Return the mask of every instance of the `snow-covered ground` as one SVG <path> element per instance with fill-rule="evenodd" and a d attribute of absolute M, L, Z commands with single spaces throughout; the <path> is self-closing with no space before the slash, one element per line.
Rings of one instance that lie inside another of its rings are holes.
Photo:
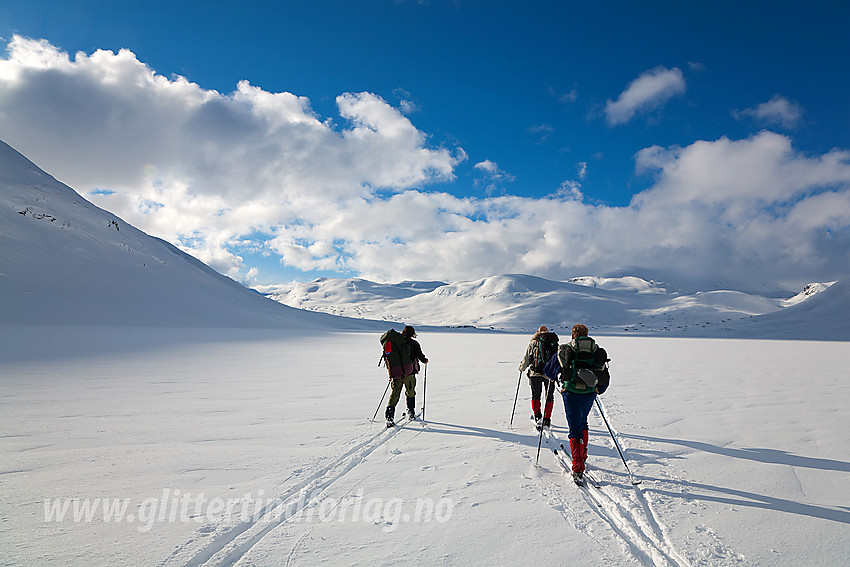
<path fill-rule="evenodd" d="M 572 565 L 703 565 L 840 566 L 850 557 L 850 473 L 848 343 L 829 342 L 597 337 L 612 356 L 612 386 L 602 399 L 641 486 L 632 487 L 600 417 L 591 414 L 590 466 L 603 488 L 587 494 L 566 478 L 545 444 L 536 464 L 538 437 L 529 420 L 528 385 L 522 380 L 514 424 L 509 424 L 518 381 L 517 364 L 529 337 L 494 333 L 419 333 L 428 364 L 426 420 L 389 430 L 371 421 L 385 386 L 385 370 L 377 368 L 378 334 L 305 331 L 35 326 L 2 326 L 0 345 L 0 564 L 33 566 L 150 565 Z M 566 438 L 562 405 L 557 400 L 555 434 Z M 112 515 L 104 520 L 104 498 Z M 420 377 L 419 406 L 425 385 Z"/>

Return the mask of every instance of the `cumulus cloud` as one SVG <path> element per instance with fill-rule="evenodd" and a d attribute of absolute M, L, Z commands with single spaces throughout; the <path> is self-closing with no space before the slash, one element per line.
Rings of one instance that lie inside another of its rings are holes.
<path fill-rule="evenodd" d="M 755 107 L 742 110 L 736 110 L 732 112 L 733 117 L 739 120 L 747 118 L 752 118 L 759 124 L 763 126 L 778 126 L 787 130 L 792 130 L 797 128 L 802 117 L 802 108 L 795 102 L 790 101 L 786 98 L 779 95 L 776 95 L 767 102 L 760 104 Z"/>
<path fill-rule="evenodd" d="M 651 176 L 651 186 L 622 208 L 590 203 L 583 198 L 581 185 L 587 174 L 586 162 L 577 164 L 577 180 L 565 182 L 543 198 L 520 197 L 492 191 L 478 198 L 427 190 L 430 183 L 453 180 L 456 166 L 467 157 L 464 150 L 433 147 L 402 111 L 372 93 L 342 93 L 337 99 L 338 117 L 318 117 L 307 99 L 291 93 L 271 93 L 242 81 L 229 95 L 207 90 L 180 77 L 162 78 L 128 51 L 68 55 L 46 42 L 14 37 L 0 63 L 0 137 L 89 198 L 147 232 L 176 243 L 223 272 L 245 281 L 258 271 L 239 255 L 265 253 L 296 269 L 346 271 L 376 280 L 431 279 L 458 280 L 521 272 L 559 279 L 576 275 L 605 273 L 628 265 L 662 269 L 698 278 L 799 283 L 844 275 L 850 262 L 850 152 L 838 149 L 819 155 L 802 155 L 787 136 L 767 131 L 746 139 L 701 140 L 684 147 L 648 147 L 635 155 L 637 172 Z M 472 166 L 481 183 L 505 183 L 514 179 L 493 161 L 483 160 Z M 646 88 L 640 97 L 633 82 L 628 99 L 634 112 L 659 99 L 660 87 Z"/>
<path fill-rule="evenodd" d="M 667 69 L 663 67 L 658 67 L 644 73 L 628 85 L 615 101 L 607 100 L 605 112 L 608 123 L 613 126 L 629 122 L 638 112 L 647 110 L 661 106 L 671 98 L 685 92 L 686 84 L 680 68 Z"/>
<path fill-rule="evenodd" d="M 270 93 L 242 81 L 234 92 L 226 95 L 205 89 L 180 77 L 168 78 L 158 75 L 128 50 L 76 54 L 73 58 L 49 43 L 16 36 L 7 45 L 7 57 L 0 61 L 0 126 L 1 137 L 29 156 L 41 156 L 40 164 L 81 192 L 97 190 L 90 198 L 148 232 L 177 243 L 229 275 L 238 275 L 240 262 L 231 245 L 241 235 L 258 230 L 272 232 L 286 226 L 311 226 L 315 210 L 384 191 L 394 192 L 440 180 L 452 180 L 456 164 L 466 157 L 463 153 L 427 146 L 426 137 L 397 109 L 371 93 L 343 93 L 336 99 L 342 126 L 321 119 L 312 110 L 308 99 L 289 93 Z M 307 246 L 314 257 L 321 249 Z"/>

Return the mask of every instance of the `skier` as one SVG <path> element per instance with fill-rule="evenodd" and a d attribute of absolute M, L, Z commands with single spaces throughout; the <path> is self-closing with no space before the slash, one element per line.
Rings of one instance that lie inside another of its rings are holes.
<path fill-rule="evenodd" d="M 610 379 L 607 367 L 607 352 L 590 338 L 588 328 L 582 324 L 573 325 L 570 343 L 560 346 L 557 356 L 552 357 L 544 370 L 545 375 L 553 381 L 560 379 L 561 389 L 568 424 L 573 480 L 578 484 L 582 485 L 587 455 L 589 430 L 587 419 L 597 394 L 602 394 L 608 387 Z"/>
<path fill-rule="evenodd" d="M 416 374 L 419 370 L 419 362 L 428 363 L 428 358 L 425 357 L 419 344 L 415 339 L 416 333 L 412 326 L 405 326 L 400 334 L 406 338 L 410 348 L 410 356 L 413 361 L 413 365 L 406 365 L 401 375 L 389 376 L 392 383 L 392 391 L 386 411 L 387 426 L 390 427 L 394 425 L 395 408 L 401 396 L 402 386 L 405 390 L 408 416 L 411 420 L 415 420 L 415 396 Z"/>
<path fill-rule="evenodd" d="M 528 377 L 532 395 L 531 404 L 537 429 L 551 426 L 551 416 L 554 404 L 554 392 L 555 382 L 547 378 L 543 372 L 546 363 L 558 352 L 558 336 L 554 332 L 550 332 L 546 326 L 541 326 L 533 336 L 518 369 L 521 374 L 528 368 Z M 546 405 L 542 408 L 541 395 L 545 384 L 546 390 Z"/>

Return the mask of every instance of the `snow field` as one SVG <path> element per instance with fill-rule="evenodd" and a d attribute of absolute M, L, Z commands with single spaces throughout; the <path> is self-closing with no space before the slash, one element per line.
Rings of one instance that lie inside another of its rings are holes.
<path fill-rule="evenodd" d="M 538 436 L 529 419 L 528 384 L 523 377 L 513 427 L 509 422 L 518 380 L 517 365 L 529 338 L 525 335 L 421 332 L 419 339 L 428 358 L 426 420 L 386 430 L 381 421 L 370 423 L 386 384 L 385 370 L 378 368 L 379 333 L 296 333 L 277 331 L 39 327 L 4 327 L 0 356 L 0 448 L 4 457 L 0 473 L 0 540 L 6 565 L 32 565 L 340 565 L 493 565 L 560 564 L 581 565 L 842 565 L 849 554 L 850 494 L 846 404 L 850 391 L 843 363 L 850 351 L 848 343 L 597 337 L 612 357 L 612 388 L 601 398 L 641 485 L 633 488 L 603 422 L 592 412 L 589 469 L 602 487 L 585 491 L 573 486 L 545 442 L 536 464 Z M 128 499 L 124 520 L 45 521 L 45 499 Z M 554 432 L 566 444 L 562 401 L 555 399 Z M 417 405 L 422 406 L 423 375 L 419 377 Z"/>

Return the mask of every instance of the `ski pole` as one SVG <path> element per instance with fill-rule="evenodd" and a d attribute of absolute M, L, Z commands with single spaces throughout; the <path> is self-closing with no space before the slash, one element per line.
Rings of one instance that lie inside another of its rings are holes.
<path fill-rule="evenodd" d="M 428 365 L 426 361 L 425 366 L 423 384 L 423 396 L 422 417 L 423 422 L 425 419 L 426 394 L 427 382 L 427 369 Z"/>
<path fill-rule="evenodd" d="M 543 428 L 541 424 L 540 428 L 538 446 L 536 461 L 536 464 L 539 464 L 539 457 L 541 449 L 542 444 L 542 440 Z"/>
<path fill-rule="evenodd" d="M 379 411 L 387 392 L 389 389 L 391 383 L 391 379 L 387 384 L 387 387 L 384 392 L 371 422 L 374 422 L 378 412 Z"/>
<path fill-rule="evenodd" d="M 545 394 L 546 394 L 546 398 L 548 401 L 548 394 L 549 388 L 554 388 L 554 380 L 545 375 L 544 378 L 549 383 L 546 387 Z M 537 459 L 538 464 L 539 462 L 539 456 L 542 444 L 542 439 L 543 427 L 541 423 L 540 428 L 540 436 L 538 446 Z"/>
<path fill-rule="evenodd" d="M 518 394 L 520 387 L 521 379 L 522 375 L 522 371 L 519 372 L 518 383 L 515 397 L 515 401 L 513 407 L 512 416 L 510 422 L 511 426 L 512 425 L 515 414 L 516 407 L 518 398 Z"/>
<path fill-rule="evenodd" d="M 599 411 L 608 429 L 615 446 L 622 460 L 629 475 L 632 484 L 636 485 L 640 484 L 641 480 L 635 478 L 627 463 L 627 462 L 614 433 L 608 421 L 604 410 L 598 397 L 598 395 L 595 400 Z"/>

